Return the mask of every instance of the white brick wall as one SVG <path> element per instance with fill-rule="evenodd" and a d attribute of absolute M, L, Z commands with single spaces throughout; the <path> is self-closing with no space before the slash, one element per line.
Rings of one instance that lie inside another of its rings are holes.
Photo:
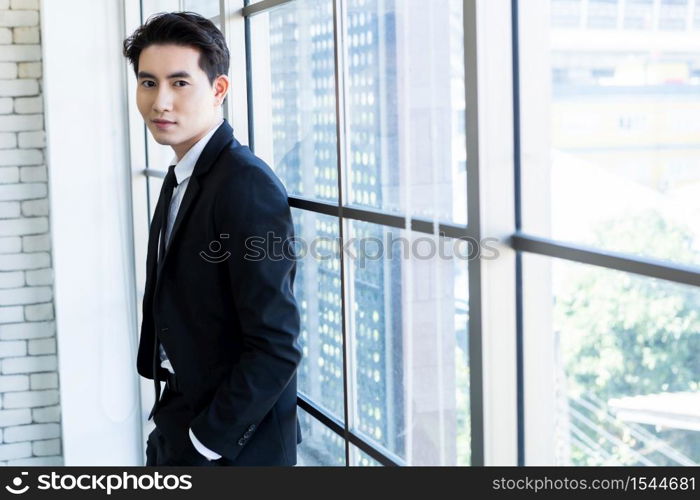
<path fill-rule="evenodd" d="M 60 439 L 48 439 L 46 440 L 39 440 L 33 442 L 33 451 L 34 455 L 39 456 L 52 455 L 56 455 L 61 453 L 61 444 Z"/>
<path fill-rule="evenodd" d="M 0 149 L 12 148 L 16 147 L 18 143 L 18 139 L 15 133 L 0 133 Z M 10 112 L 12 105 L 11 99 L 6 99 L 0 98 L 0 114 L 3 110 L 3 102 L 9 102 L 9 107 L 7 108 L 7 112 Z M 37 145 L 36 147 L 42 147 L 43 143 L 42 146 Z M 24 145 L 20 147 L 25 147 Z"/>
<path fill-rule="evenodd" d="M 46 234 L 23 236 L 22 239 L 22 248 L 24 252 L 29 252 L 50 251 L 50 242 L 49 235 L 47 232 Z"/>
<path fill-rule="evenodd" d="M 61 422 L 53 298 L 53 280 L 48 195 L 48 172 L 44 154 L 45 142 L 42 87 L 41 36 L 38 0 L 0 0 L 0 465 L 62 465 Z"/>
<path fill-rule="evenodd" d="M 0 254 L 11 253 L 16 253 L 21 251 L 21 238 L 15 236 L 7 237 L 0 237 Z"/>
<path fill-rule="evenodd" d="M 9 272 L 0 272 L 0 288 L 15 288 L 24 284 L 24 273 L 20 271 L 11 271 Z"/>
<path fill-rule="evenodd" d="M 17 184 L 0 184 L 0 201 L 9 200 L 20 200 L 44 198 L 47 196 L 47 188 L 46 183 L 19 183 Z"/>
<path fill-rule="evenodd" d="M 58 388 L 58 377 L 57 373 L 47 372 L 49 373 L 41 373 L 31 374 L 30 377 L 31 387 L 33 390 L 38 389 L 43 389 Z"/>
<path fill-rule="evenodd" d="M 19 181 L 19 167 L 10 166 L 8 167 L 0 167 L 0 182 L 5 183 L 11 183 Z"/>
<path fill-rule="evenodd" d="M 48 219 L 44 217 L 28 217 L 26 218 L 17 218 L 0 220 L 0 236 L 18 236 L 32 234 L 38 234 L 46 232 L 48 229 Z"/>
<path fill-rule="evenodd" d="M 8 409 L 19 408 L 39 408 L 58 404 L 59 398 L 58 390 L 39 390 L 31 391 L 27 391 L 9 392 L 3 395 L 3 401 L 4 407 Z"/>
<path fill-rule="evenodd" d="M 0 324 L 15 323 L 19 321 L 23 321 L 23 307 L 0 307 Z"/>
<path fill-rule="evenodd" d="M 55 324 L 52 322 L 26 322 L 24 323 L 14 323 L 3 325 L 0 329 L 0 341 L 19 339 L 28 339 L 53 337 L 55 332 Z"/>
<path fill-rule="evenodd" d="M 43 407 L 37 408 L 32 410 L 32 420 L 35 422 L 59 422 L 60 416 L 60 406 L 56 405 L 54 406 Z"/>
<path fill-rule="evenodd" d="M 41 269 L 30 271 L 25 271 L 26 284 L 31 286 L 42 285 L 51 285 L 53 282 L 53 273 L 52 269 L 48 268 L 46 269 Z"/>
<path fill-rule="evenodd" d="M 17 202 L 0 202 L 0 218 L 10 218 L 19 217 L 20 213 L 20 204 Z"/>
<path fill-rule="evenodd" d="M 13 101 L 11 98 L 0 98 L 0 114 L 3 114 L 12 113 Z M 12 64 L 14 63 L 9 63 Z"/>
<path fill-rule="evenodd" d="M 40 36 L 38 27 L 18 27 L 13 30 L 13 40 L 15 44 L 35 44 L 40 42 Z"/>
<path fill-rule="evenodd" d="M 27 458 L 32 456 L 32 446 L 31 442 L 25 442 L 21 443 L 5 444 L 0 444 L 0 460 L 5 460 L 21 458 Z"/>
<path fill-rule="evenodd" d="M 20 10 L 24 9 L 39 11 L 39 0 L 11 0 L 11 8 L 15 10 Z"/>
<path fill-rule="evenodd" d="M 56 438 L 60 435 L 60 425 L 53 423 L 45 423 L 43 424 L 34 424 L 6 427 L 3 431 L 3 442 L 8 443 L 27 441 L 41 440 L 45 439 Z"/>
<path fill-rule="evenodd" d="M 16 63 L 0 63 L 0 79 L 12 79 L 17 78 L 18 74 L 18 68 Z"/>
<path fill-rule="evenodd" d="M 29 305 L 25 306 L 25 321 L 40 321 L 51 320 L 54 318 L 53 311 L 53 304 L 50 302 L 43 304 Z M 50 341 L 55 344 L 55 339 L 51 338 L 49 339 L 41 340 L 45 342 Z M 31 343 L 30 345 L 30 352 L 31 350 Z M 35 354 L 33 351 L 31 354 Z"/>
<path fill-rule="evenodd" d="M 0 260 L 0 271 L 21 270 L 35 269 L 48 267 L 50 263 L 49 253 L 26 253 L 24 254 L 4 254 Z M 2 225 L 0 222 L 0 234 L 2 234 Z M 28 232 L 37 232 L 35 231 L 31 231 L 31 227 Z"/>
<path fill-rule="evenodd" d="M 21 391 L 28 390 L 30 386 L 30 378 L 26 375 L 5 375 L 0 377 L 0 392 Z M 9 424 L 3 423 L 2 416 L 4 411 L 0 409 L 0 427 L 4 427 Z M 25 411 L 25 410 L 12 410 L 12 412 Z M 26 409 L 27 415 L 29 415 L 29 410 Z M 21 422 L 25 424 L 30 422 Z"/>
<path fill-rule="evenodd" d="M 18 74 L 19 78 L 28 78 L 32 77 L 37 78 L 41 77 L 42 71 L 41 63 L 37 62 L 17 62 Z"/>
<path fill-rule="evenodd" d="M 11 410 L 0 410 L 0 426 L 4 428 L 17 425 L 24 424 L 30 424 L 32 421 L 32 414 L 30 409 L 15 409 Z"/>

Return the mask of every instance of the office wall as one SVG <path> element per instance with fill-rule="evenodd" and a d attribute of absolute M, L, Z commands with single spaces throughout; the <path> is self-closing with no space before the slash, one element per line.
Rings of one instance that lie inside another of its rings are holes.
<path fill-rule="evenodd" d="M 127 68 L 121 50 L 124 33 L 124 2 L 120 0 L 44 0 L 41 5 L 47 150 L 55 288 L 56 324 L 58 342 L 64 465 L 143 465 L 143 446 L 136 360 L 137 332 L 131 201 L 131 179 L 127 117 Z"/>
<path fill-rule="evenodd" d="M 61 440 L 59 382 L 57 367 L 56 329 L 54 319 L 52 253 L 50 237 L 49 195 L 45 149 L 42 67 L 40 27 L 41 19 L 38 0 L 0 0 L 0 403 L 0 425 L 2 440 L 0 447 L 0 462 L 4 465 L 61 465 L 63 461 Z"/>

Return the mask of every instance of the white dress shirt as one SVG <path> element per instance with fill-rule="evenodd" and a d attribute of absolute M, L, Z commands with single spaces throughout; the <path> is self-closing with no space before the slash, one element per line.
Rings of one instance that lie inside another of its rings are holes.
<path fill-rule="evenodd" d="M 172 230 L 176 217 L 190 178 L 198 159 L 206 145 L 214 133 L 223 122 L 223 118 L 203 137 L 189 149 L 178 162 L 176 154 L 168 165 L 175 165 L 174 170 L 177 181 L 177 185 L 174 189 L 170 204 L 169 209 L 166 231 L 166 248 L 168 246 Z M 207 448 L 198 440 L 190 428 L 189 436 L 194 446 L 198 452 L 210 460 L 221 458 L 221 455 Z M 162 343 L 159 343 L 159 351 L 161 362 L 161 366 L 174 374 L 174 370 L 164 350 Z M 160 247 L 160 240 L 159 244 L 156 248 Z"/>

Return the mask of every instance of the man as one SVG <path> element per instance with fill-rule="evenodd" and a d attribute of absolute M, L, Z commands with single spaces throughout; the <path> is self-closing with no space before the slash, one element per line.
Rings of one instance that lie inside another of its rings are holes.
<path fill-rule="evenodd" d="M 295 262 L 288 252 L 256 252 L 254 258 L 246 254 L 246 240 L 258 238 L 292 241 L 293 229 L 286 191 L 270 168 L 233 137 L 230 125 L 223 117 L 221 105 L 229 89 L 229 53 L 222 33 L 208 20 L 194 13 L 182 12 L 155 15 L 124 41 L 124 55 L 130 60 L 137 78 L 137 106 L 156 142 L 171 146 L 175 154 L 163 183 L 150 230 L 142 325 L 137 364 L 139 375 L 154 379 L 156 402 L 149 416 L 157 426 L 148 438 L 146 465 L 294 465 L 301 436 L 296 413 L 296 371 L 302 355 L 298 340 L 300 318 L 293 292 Z M 167 383 L 160 400 L 161 380 Z"/>

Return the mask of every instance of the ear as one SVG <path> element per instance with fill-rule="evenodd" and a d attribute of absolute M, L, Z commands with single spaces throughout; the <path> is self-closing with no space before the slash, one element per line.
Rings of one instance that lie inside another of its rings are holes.
<path fill-rule="evenodd" d="M 230 83 L 228 77 L 225 75 L 220 75 L 213 81 L 214 97 L 217 105 L 221 105 L 226 96 L 228 92 Z"/>

